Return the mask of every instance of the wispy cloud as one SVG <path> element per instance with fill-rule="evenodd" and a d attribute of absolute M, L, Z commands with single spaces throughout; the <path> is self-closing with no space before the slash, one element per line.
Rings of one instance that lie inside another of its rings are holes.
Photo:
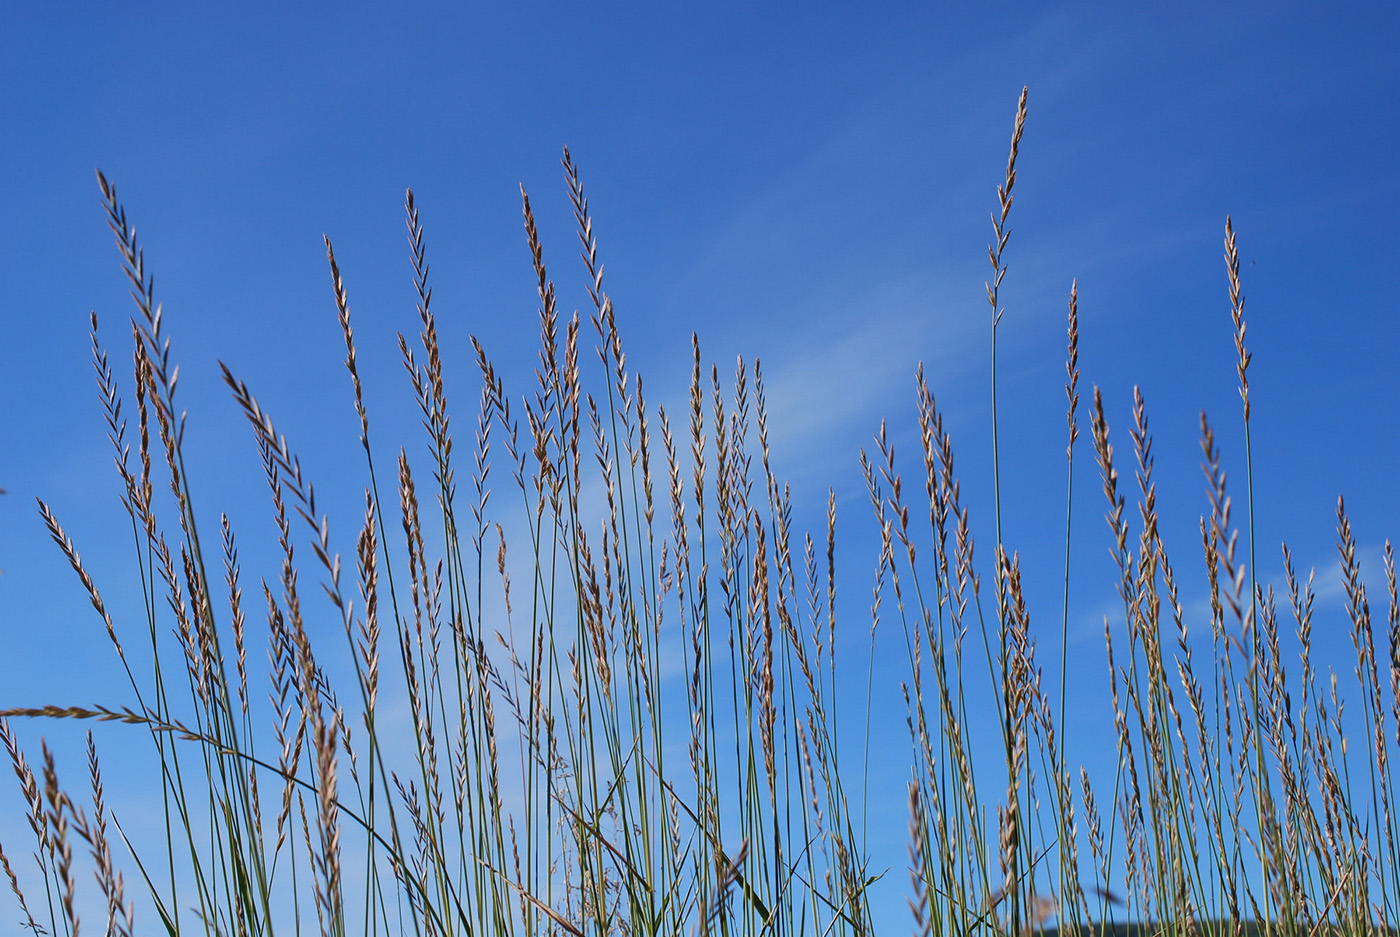
<path fill-rule="evenodd" d="M 984 332 L 980 318 L 971 310 L 932 298 L 923 276 L 901 282 L 871 283 L 865 296 L 851 301 L 851 312 L 837 324 L 828 323 L 781 355 L 765 376 L 769 411 L 770 443 L 784 463 L 802 473 L 821 469 L 811 462 L 854 436 L 862 440 L 877 427 L 879 419 L 912 413 L 915 369 L 921 360 L 933 381 L 941 385 L 959 384 L 982 364 L 974 349 Z"/>

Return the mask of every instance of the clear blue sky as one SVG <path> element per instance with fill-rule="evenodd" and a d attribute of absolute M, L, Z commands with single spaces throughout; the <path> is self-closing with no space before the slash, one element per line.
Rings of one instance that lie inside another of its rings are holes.
<path fill-rule="evenodd" d="M 99 624 L 33 508 L 36 495 L 52 502 L 114 607 L 134 599 L 127 534 L 87 354 L 87 314 L 95 308 L 121 365 L 130 305 L 92 174 L 98 166 L 114 180 L 143 241 L 180 364 L 195 482 L 211 522 L 228 509 L 249 548 L 272 535 L 251 437 L 217 375 L 220 358 L 247 380 L 298 448 L 349 548 L 359 491 L 357 441 L 320 235 L 332 236 L 349 288 L 367 383 L 381 421 L 414 422 L 392 335 L 416 329 L 402 213 L 404 187 L 415 188 L 425 224 L 449 377 L 465 405 L 476 387 L 466 334 L 478 334 L 509 375 L 525 375 L 533 360 L 535 302 L 516 186 L 530 190 L 565 308 L 587 304 L 558 157 L 568 143 L 581 167 L 630 360 L 648 376 L 653 399 L 679 401 L 688 377 L 689 335 L 696 330 L 711 361 L 762 357 L 768 378 L 779 473 L 793 480 L 801 524 L 816 523 L 829 485 L 841 501 L 843 594 L 853 620 L 868 603 L 875 542 L 855 455 L 886 416 L 901 452 L 914 455 L 913 369 L 921 359 L 947 416 L 986 560 L 991 552 L 985 248 L 1020 87 L 1031 87 L 1005 289 L 1001 383 L 1007 542 L 1023 552 L 1043 654 L 1057 650 L 1062 532 L 1064 314 L 1071 278 L 1079 277 L 1084 382 L 1102 384 L 1124 454 L 1132 385 L 1141 384 L 1151 409 L 1167 538 L 1196 598 L 1200 594 L 1196 519 L 1205 507 L 1196 436 L 1198 411 L 1213 415 L 1237 494 L 1244 464 L 1221 237 L 1227 213 L 1236 219 L 1247 299 L 1262 579 L 1277 579 L 1277 543 L 1287 537 L 1301 565 L 1332 565 L 1335 497 L 1345 492 L 1377 591 L 1380 543 L 1400 533 L 1397 265 L 1400 15 L 1395 4 L 998 5 L 955 14 L 930 5 L 668 4 L 495 4 L 386 13 L 345 3 L 317 5 L 5 5 L 0 42 L 0 488 L 0 704 L 127 702 Z M 1079 450 L 1076 591 L 1071 603 L 1071 655 L 1087 663 L 1086 720 L 1107 711 L 1100 621 L 1116 607 L 1086 419 Z M 904 907 L 902 761 L 881 778 L 892 806 L 871 819 L 896 908 Z M 903 745 L 903 711 L 892 682 L 877 704 L 891 745 Z M 1347 645 L 1334 588 L 1324 640 L 1345 674 Z M 17 842 L 21 821 L 6 790 L 0 836 Z M 902 666 L 902 643 L 888 631 L 881 664 Z"/>

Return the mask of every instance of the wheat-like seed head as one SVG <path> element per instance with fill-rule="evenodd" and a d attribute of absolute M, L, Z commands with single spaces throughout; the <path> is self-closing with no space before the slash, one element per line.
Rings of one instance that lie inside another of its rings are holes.
<path fill-rule="evenodd" d="M 1234 230 L 1230 219 L 1227 215 L 1225 233 L 1225 257 L 1229 282 L 1234 337 L 1237 353 L 1237 372 L 1240 385 L 1239 391 L 1243 404 L 1244 419 L 1247 424 L 1250 418 L 1250 407 L 1247 371 L 1252 356 L 1247 352 L 1244 342 L 1246 327 L 1244 316 L 1244 300 L 1239 274 L 1239 261 Z"/>
<path fill-rule="evenodd" d="M 369 446 L 367 413 L 364 403 L 362 386 L 357 366 L 357 358 L 350 318 L 347 293 L 335 257 L 330 237 L 323 236 L 332 277 L 332 286 L 337 312 L 338 321 L 341 327 L 346 347 L 345 365 L 351 376 L 356 411 L 361 423 L 361 443 L 368 454 Z"/>

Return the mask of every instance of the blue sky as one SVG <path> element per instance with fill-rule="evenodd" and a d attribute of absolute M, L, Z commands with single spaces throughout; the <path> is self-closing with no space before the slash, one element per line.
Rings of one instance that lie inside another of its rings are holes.
<path fill-rule="evenodd" d="M 1000 361 L 1006 541 L 1022 551 L 1044 650 L 1057 646 L 1062 527 L 1064 314 L 1071 278 L 1079 278 L 1083 381 L 1102 385 L 1124 454 L 1132 386 L 1142 385 L 1155 429 L 1165 535 L 1199 595 L 1195 519 L 1206 510 L 1196 437 L 1198 411 L 1211 413 L 1237 495 L 1245 477 L 1221 236 L 1227 213 L 1238 231 L 1249 325 L 1261 578 L 1277 578 L 1278 543 L 1286 537 L 1303 566 L 1333 563 L 1336 495 L 1344 492 L 1373 577 L 1381 543 L 1397 529 L 1397 257 L 1400 12 L 1378 4 L 996 5 L 962 13 L 911 5 L 505 5 L 380 10 L 355 4 L 217 6 L 7 5 L 0 40 L 0 326 L 0 569 L 0 705 L 124 700 L 116 667 L 86 600 L 34 511 L 34 496 L 51 501 L 114 606 L 134 599 L 126 535 L 87 354 L 87 317 L 95 309 L 120 362 L 130 307 L 92 170 L 113 178 L 142 239 L 174 342 L 198 491 L 242 522 L 244 543 L 271 536 L 254 448 L 215 365 L 225 360 L 278 416 L 348 539 L 358 516 L 357 425 L 349 403 L 321 235 L 333 238 L 350 293 L 367 385 L 383 422 L 414 423 L 392 336 L 416 328 L 401 201 L 412 185 L 422 210 L 450 379 L 468 402 L 476 380 L 466 335 L 478 334 L 521 393 L 535 352 L 534 292 L 520 219 L 518 184 L 529 189 L 565 308 L 588 303 L 557 158 L 566 143 L 581 167 L 630 360 L 647 375 L 653 400 L 682 400 L 693 330 L 711 361 L 763 358 L 779 474 L 793 480 L 801 524 L 817 524 L 830 486 L 841 504 L 843 591 L 854 619 L 868 603 L 876 540 L 855 457 L 884 417 L 901 452 L 915 452 L 913 369 L 922 360 L 949 424 L 986 559 L 990 552 L 987 242 L 1019 89 L 1031 87 L 1013 218 Z M 1103 713 L 1102 619 L 1115 605 L 1086 421 L 1079 450 L 1070 654 L 1093 663 L 1083 713 Z M 875 827 L 889 864 L 902 869 L 903 799 Z M 883 705 L 893 745 L 902 739 L 903 713 L 892 687 Z M 1338 616 L 1324 639 L 1345 674 L 1348 642 Z M 888 632 L 880 665 L 900 666 L 903 646 Z M 5 808 L 0 834 L 13 841 L 19 819 Z"/>

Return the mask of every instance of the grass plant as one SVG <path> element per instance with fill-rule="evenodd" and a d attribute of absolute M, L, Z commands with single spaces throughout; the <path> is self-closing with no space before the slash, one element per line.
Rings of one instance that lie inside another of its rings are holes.
<path fill-rule="evenodd" d="M 348 288 L 329 238 L 325 245 L 363 457 L 364 511 L 352 539 L 333 531 L 293 447 L 251 389 L 226 365 L 222 372 L 260 455 L 280 561 L 249 595 L 232 522 L 197 505 L 184 454 L 177 365 L 143 252 L 112 182 L 97 178 L 134 301 L 131 381 L 124 391 L 93 316 L 92 356 L 144 602 L 112 611 L 49 502 L 38 510 L 94 607 L 131 690 L 124 704 L 12 707 L 0 713 L 0 732 L 35 842 L 33 867 L 0 853 L 24 926 L 34 933 L 79 933 L 79 866 L 92 866 L 108 934 L 406 934 L 865 935 L 873 929 L 872 892 L 888 865 L 872 856 L 864 833 L 871 670 L 866 673 L 865 738 L 848 738 L 856 718 L 839 698 L 838 633 L 851 631 L 837 596 L 835 494 L 828 498 L 825 530 L 796 531 L 792 490 L 774 475 L 762 365 L 739 360 L 731 377 L 706 361 L 694 337 L 688 401 L 680 413 L 648 405 L 642 378 L 628 363 L 580 174 L 567 148 L 561 161 L 588 283 L 586 316 L 562 314 L 529 197 L 520 193 L 538 300 L 539 361 L 528 392 L 511 393 L 479 340 L 465 463 L 448 399 L 423 223 L 411 190 L 405 201 L 418 333 L 397 343 L 426 435 L 427 464 L 403 446 L 388 462 L 361 380 Z M 909 658 L 903 684 L 911 746 L 909 900 L 917 934 L 1284 935 L 1391 933 L 1400 911 L 1394 756 L 1400 751 L 1400 616 L 1393 551 L 1385 546 L 1383 614 L 1373 614 L 1344 503 L 1336 511 L 1363 736 L 1346 736 L 1338 678 L 1313 664 L 1314 588 L 1284 547 L 1285 596 L 1256 575 L 1246 320 L 1234 229 L 1226 219 L 1225 257 L 1246 441 L 1246 517 L 1238 524 L 1212 424 L 1200 420 L 1208 505 L 1198 527 L 1211 608 L 1204 622 L 1187 613 L 1160 528 L 1146 402 L 1135 392 L 1129 438 L 1137 511 L 1130 511 L 1102 394 L 1094 387 L 1089 416 L 1123 615 L 1104 630 L 1118 765 L 1107 789 L 1070 764 L 1063 697 L 1046 688 L 1017 556 L 1003 540 L 995 360 L 1018 150 L 1028 111 L 1023 90 L 989 245 L 995 535 L 989 560 L 978 552 L 943 416 L 920 368 L 916 382 L 921 459 L 910 487 L 884 425 L 860 460 L 881 544 L 868 625 L 898 617 Z M 105 798 L 97 745 L 88 733 L 86 794 L 70 793 L 46 744 L 33 767 L 11 721 L 25 716 L 125 723 L 149 745 L 163 815 L 163 843 L 131 843 Z M 1072 493 L 1080 415 L 1077 282 L 1068 295 L 1066 491 Z M 1000 739 L 969 737 L 972 685 L 992 688 Z M 1068 643 L 1074 504 L 1067 497 L 1061 647 Z M 1187 629 L 1209 628 L 1211 661 L 1196 659 Z M 1283 628 L 1297 632 L 1299 660 L 1279 649 Z M 974 770 L 990 744 L 1004 772 Z M 136 927 L 138 902 L 155 917 Z"/>

